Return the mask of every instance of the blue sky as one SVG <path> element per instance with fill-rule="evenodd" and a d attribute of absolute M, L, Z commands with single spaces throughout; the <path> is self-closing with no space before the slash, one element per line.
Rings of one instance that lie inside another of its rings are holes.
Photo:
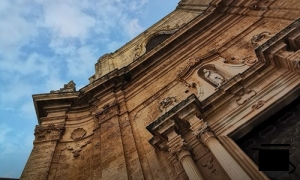
<path fill-rule="evenodd" d="M 70 80 L 74 80 L 78 89 L 88 84 L 88 78 L 94 74 L 94 65 L 99 57 L 106 53 L 113 52 L 163 17 L 175 9 L 179 0 L 82 0 L 78 1 L 64 0 L 0 0 L 0 7 L 0 177 L 8 177 L 19 178 L 32 149 L 33 133 L 37 120 L 32 99 L 32 94 L 48 93 L 52 90 L 57 90 Z"/>

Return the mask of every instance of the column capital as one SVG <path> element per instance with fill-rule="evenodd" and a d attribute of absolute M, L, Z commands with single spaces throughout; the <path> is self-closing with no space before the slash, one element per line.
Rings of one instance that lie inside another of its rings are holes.
<path fill-rule="evenodd" d="M 184 150 L 188 150 L 188 145 L 184 140 L 184 138 L 183 140 L 179 134 L 178 136 L 177 136 L 174 138 L 168 141 L 170 142 L 167 143 L 169 148 L 168 149 L 169 152 L 174 155 L 174 154 L 178 154 L 180 151 Z"/>
<path fill-rule="evenodd" d="M 201 139 L 205 145 L 207 141 L 207 140 L 213 137 L 215 137 L 214 133 L 212 131 L 208 125 L 207 126 L 207 122 L 203 122 L 193 133 L 197 138 L 201 138 Z"/>

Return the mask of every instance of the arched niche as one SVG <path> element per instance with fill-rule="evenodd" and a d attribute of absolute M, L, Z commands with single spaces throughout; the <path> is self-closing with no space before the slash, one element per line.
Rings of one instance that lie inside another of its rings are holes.
<path fill-rule="evenodd" d="M 168 38 L 175 32 L 178 30 L 177 27 L 176 29 L 166 30 L 159 31 L 152 34 L 146 39 L 144 43 L 145 49 L 146 51 L 144 52 L 147 52 L 151 50 L 164 41 Z"/>
<path fill-rule="evenodd" d="M 216 67 L 214 64 L 208 64 L 203 66 L 198 69 L 197 74 L 200 78 L 212 86 L 216 88 L 218 88 L 228 81 L 231 77 L 229 74 L 217 68 Z"/>
<path fill-rule="evenodd" d="M 161 30 L 153 33 L 145 38 L 143 42 L 139 44 L 137 44 L 133 51 L 134 60 L 135 59 L 136 59 L 143 55 L 151 50 L 156 47 L 168 38 L 175 32 L 179 29 L 177 27 L 176 29 L 168 30 Z"/>
<path fill-rule="evenodd" d="M 169 37 L 172 35 L 170 34 L 159 34 L 155 36 L 150 39 L 147 43 L 145 47 L 146 48 L 146 52 L 148 52 L 154 48 Z"/>

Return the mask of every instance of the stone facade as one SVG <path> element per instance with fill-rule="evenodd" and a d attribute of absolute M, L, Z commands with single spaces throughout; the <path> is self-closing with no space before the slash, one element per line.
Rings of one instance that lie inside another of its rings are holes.
<path fill-rule="evenodd" d="M 35 130 L 34 146 L 20 179 L 176 179 L 237 179 L 269 179 L 264 173 L 258 170 L 257 166 L 235 142 L 274 113 L 298 97 L 300 90 L 300 19 L 300 0 L 268 0 L 264 1 L 252 0 L 181 0 L 174 11 L 115 52 L 101 57 L 95 65 L 95 75 L 90 77 L 90 83 L 76 92 L 75 83 L 71 81 L 59 90 L 50 93 L 33 95 L 33 99 L 39 122 Z M 148 51 L 145 47 L 153 38 L 170 33 L 168 38 Z"/>

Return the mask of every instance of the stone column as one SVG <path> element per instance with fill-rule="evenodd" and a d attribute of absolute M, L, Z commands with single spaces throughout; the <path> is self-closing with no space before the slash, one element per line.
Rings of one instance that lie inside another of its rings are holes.
<path fill-rule="evenodd" d="M 201 175 L 197 167 L 192 158 L 190 153 L 187 149 L 187 145 L 181 137 L 180 135 L 177 135 L 175 138 L 168 142 L 169 150 L 170 153 L 176 156 L 182 165 L 187 175 L 190 180 L 204 180 L 204 179 Z"/>
<path fill-rule="evenodd" d="M 195 136 L 196 134 L 198 138 L 201 138 L 202 142 L 207 146 L 214 155 L 226 172 L 232 180 L 249 180 L 251 179 L 246 173 L 232 157 L 221 144 L 216 138 L 212 131 L 208 127 L 206 122 L 201 124 L 203 125 L 200 127 L 198 132 L 194 132 Z"/>

